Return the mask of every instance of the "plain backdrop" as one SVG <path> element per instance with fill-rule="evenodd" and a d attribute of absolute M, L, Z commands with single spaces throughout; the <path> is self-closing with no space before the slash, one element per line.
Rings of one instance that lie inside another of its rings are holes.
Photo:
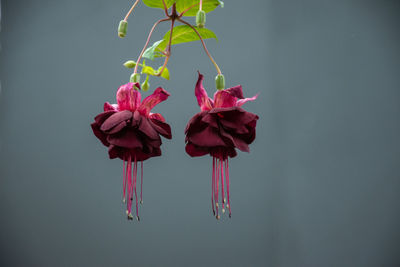
<path fill-rule="evenodd" d="M 108 159 L 106 148 L 95 138 L 89 126 L 96 114 L 101 113 L 104 101 L 114 102 L 117 88 L 128 81 L 131 72 L 121 65 L 126 60 L 136 58 L 154 21 L 163 15 L 163 11 L 139 5 L 129 20 L 128 37 L 119 39 L 116 32 L 118 24 L 132 4 L 131 0 L 79 0 L 62 1 L 40 0 L 3 0 L 1 4 L 0 107 L 0 266 L 352 266 L 400 266 L 400 207 L 400 62 L 399 1 L 313 0 L 248 1 L 226 0 L 225 6 L 208 14 L 206 26 L 217 34 L 219 41 L 206 40 L 208 47 L 225 74 L 227 87 L 242 84 L 246 98 L 259 92 L 259 98 L 244 108 L 259 115 L 256 138 L 249 153 L 241 153 L 230 161 L 232 219 L 215 220 L 211 212 L 211 157 L 191 158 L 184 151 L 184 126 L 199 109 L 193 93 L 198 69 L 205 75 L 204 83 L 210 95 L 214 90 L 215 70 L 198 42 L 174 46 L 168 66 L 172 78 L 168 81 L 153 77 L 148 94 L 160 85 L 171 93 L 170 98 L 154 110 L 162 113 L 172 128 L 173 140 L 164 140 L 161 157 L 149 159 L 144 165 L 144 205 L 140 208 L 141 222 L 127 221 L 122 202 L 122 161 Z M 160 39 L 169 28 L 166 23 L 156 30 L 152 42 Z M 157 68 L 163 61 L 154 61 L 150 64 Z"/>

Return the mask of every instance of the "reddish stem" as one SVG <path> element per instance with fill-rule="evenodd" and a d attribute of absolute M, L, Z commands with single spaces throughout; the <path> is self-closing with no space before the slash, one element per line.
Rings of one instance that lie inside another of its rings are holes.
<path fill-rule="evenodd" d="M 135 65 L 134 73 L 137 73 L 137 69 L 138 67 L 143 54 L 146 49 L 148 45 L 152 34 L 156 26 L 161 22 L 171 20 L 171 18 L 165 18 L 157 21 L 153 26 L 150 31 L 146 42 L 145 45 L 142 50 L 136 62 L 136 67 Z"/>

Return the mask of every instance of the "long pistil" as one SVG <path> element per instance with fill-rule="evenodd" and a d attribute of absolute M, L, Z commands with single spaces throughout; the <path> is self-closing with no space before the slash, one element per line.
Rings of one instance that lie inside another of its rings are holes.
<path fill-rule="evenodd" d="M 231 219 L 231 212 L 230 195 L 230 189 L 229 172 L 229 164 L 228 157 L 225 161 L 225 174 L 226 180 L 227 192 L 227 196 L 228 202 L 227 206 L 229 210 L 229 216 Z"/>

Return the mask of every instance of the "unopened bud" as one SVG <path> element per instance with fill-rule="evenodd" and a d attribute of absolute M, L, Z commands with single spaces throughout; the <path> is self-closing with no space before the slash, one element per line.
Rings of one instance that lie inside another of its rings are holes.
<path fill-rule="evenodd" d="M 118 27 L 118 36 L 121 38 L 125 37 L 127 32 L 127 30 L 128 22 L 124 20 L 121 20 Z"/>
<path fill-rule="evenodd" d="M 197 27 L 202 28 L 205 26 L 206 19 L 206 15 L 205 11 L 201 10 L 199 10 L 196 15 L 196 23 Z"/>
<path fill-rule="evenodd" d="M 145 81 L 141 84 L 141 88 L 143 91 L 147 91 L 149 89 L 150 85 L 148 81 L 149 80 L 149 76 L 147 76 Z"/>
<path fill-rule="evenodd" d="M 130 82 L 137 83 L 141 82 L 140 81 L 140 74 L 138 73 L 133 73 L 130 77 Z"/>
<path fill-rule="evenodd" d="M 136 62 L 132 60 L 129 60 L 127 61 L 123 64 L 126 68 L 134 68 L 136 66 Z"/>
<path fill-rule="evenodd" d="M 218 74 L 215 79 L 216 85 L 216 89 L 219 90 L 223 90 L 225 87 L 225 82 L 224 75 L 220 74 Z"/>

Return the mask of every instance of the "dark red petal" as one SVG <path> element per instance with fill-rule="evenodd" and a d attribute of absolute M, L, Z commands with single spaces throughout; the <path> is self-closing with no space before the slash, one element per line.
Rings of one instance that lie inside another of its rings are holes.
<path fill-rule="evenodd" d="M 109 146 L 109 142 L 107 140 L 107 136 L 100 130 L 100 126 L 95 122 L 91 124 L 91 127 L 94 134 L 102 143 L 103 145 L 108 146 Z"/>
<path fill-rule="evenodd" d="M 100 125 L 108 118 L 115 113 L 117 112 L 115 111 L 105 111 L 105 112 L 98 114 L 94 119 L 96 123 Z"/>
<path fill-rule="evenodd" d="M 216 119 L 217 114 L 214 114 L 209 113 L 205 114 L 202 118 L 202 122 L 206 123 L 211 126 L 215 128 L 218 128 L 217 117 Z"/>
<path fill-rule="evenodd" d="M 188 143 L 185 148 L 186 152 L 192 157 L 196 157 L 205 155 L 209 153 L 206 149 L 202 149 L 198 147 L 191 143 Z"/>
<path fill-rule="evenodd" d="M 127 122 L 125 121 L 121 121 L 119 124 L 114 127 L 109 131 L 107 131 L 107 134 L 113 134 L 117 133 L 127 126 Z"/>
<path fill-rule="evenodd" d="M 128 120 L 132 118 L 132 112 L 128 110 L 123 110 L 112 115 L 106 120 L 104 122 L 101 126 L 101 130 L 103 131 L 107 131 L 116 126 L 123 121 L 124 121 Z"/>
<path fill-rule="evenodd" d="M 185 129 L 185 134 L 189 134 L 192 132 L 200 131 L 204 129 L 207 125 L 207 124 L 201 121 L 203 116 L 208 113 L 208 111 L 204 111 L 196 114 L 191 118 L 187 125 Z"/>
<path fill-rule="evenodd" d="M 218 132 L 218 130 L 212 127 L 206 127 L 205 129 L 199 132 L 194 132 L 190 135 L 188 135 L 188 137 L 189 141 L 198 146 L 204 147 L 225 146 L 226 146 L 226 144 L 222 139 Z"/>
<path fill-rule="evenodd" d="M 122 152 L 120 148 L 116 146 L 112 145 L 110 145 L 108 151 L 110 159 L 113 159 L 118 157 L 122 157 Z"/>
<path fill-rule="evenodd" d="M 150 123 L 148 118 L 142 117 L 141 121 L 139 125 L 139 130 L 151 139 L 155 140 L 159 139 L 159 136 L 156 130 L 153 128 L 151 123 Z"/>
<path fill-rule="evenodd" d="M 125 148 L 142 148 L 142 144 L 141 141 L 136 133 L 134 129 L 132 129 L 126 128 L 125 130 L 117 134 L 107 136 L 107 140 L 110 144 Z"/>
<path fill-rule="evenodd" d="M 238 86 L 235 86 L 231 88 L 225 89 L 224 91 L 229 93 L 231 95 L 237 98 L 242 99 L 244 98 L 243 94 L 242 87 L 241 85 L 236 85 Z"/>
<path fill-rule="evenodd" d="M 166 123 L 157 119 L 150 119 L 150 123 L 151 122 L 154 129 L 161 135 L 168 139 L 170 139 L 172 138 L 171 129 L 169 125 L 169 124 Z"/>

